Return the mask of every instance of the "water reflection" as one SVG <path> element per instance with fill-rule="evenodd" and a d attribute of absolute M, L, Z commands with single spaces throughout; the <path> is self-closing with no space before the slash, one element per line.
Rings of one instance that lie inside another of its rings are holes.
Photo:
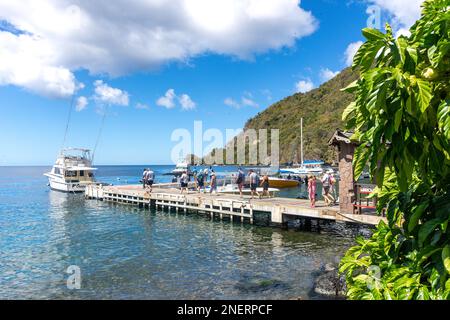
<path fill-rule="evenodd" d="M 351 243 L 350 239 L 313 233 L 295 232 L 224 221 L 211 221 L 208 217 L 199 215 L 148 210 L 96 201 L 86 201 L 82 195 L 66 194 L 47 190 L 41 177 L 29 180 L 26 188 L 12 191 L 0 184 L 0 226 L 2 231 L 0 235 L 0 294 L 0 298 L 125 299 L 283 299 L 299 297 L 308 297 L 316 271 L 325 263 L 334 261 Z M 70 264 L 81 267 L 82 286 L 80 290 L 70 290 L 65 286 L 68 275 L 64 272 Z"/>

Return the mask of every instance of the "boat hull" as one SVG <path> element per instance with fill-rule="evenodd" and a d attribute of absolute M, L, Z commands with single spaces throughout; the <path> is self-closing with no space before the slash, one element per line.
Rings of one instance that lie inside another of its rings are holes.
<path fill-rule="evenodd" d="M 65 179 L 61 177 L 48 173 L 50 174 L 44 174 L 48 177 L 49 181 L 49 185 L 52 190 L 57 191 L 69 193 L 73 193 L 84 192 L 85 190 L 86 184 L 81 184 L 78 182 L 71 182 L 65 181 Z"/>
<path fill-rule="evenodd" d="M 299 185 L 299 181 L 295 180 L 283 179 L 274 179 L 269 178 L 269 187 L 276 188 L 291 188 L 298 187 Z"/>

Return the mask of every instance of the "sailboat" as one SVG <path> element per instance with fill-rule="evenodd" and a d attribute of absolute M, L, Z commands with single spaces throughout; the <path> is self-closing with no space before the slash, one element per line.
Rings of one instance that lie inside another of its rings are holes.
<path fill-rule="evenodd" d="M 324 173 L 321 166 L 325 163 L 322 161 L 304 161 L 303 150 L 303 118 L 301 118 L 301 162 L 298 166 L 294 167 L 280 168 L 280 174 L 283 176 L 289 175 L 291 176 L 308 175 L 312 174 L 317 175 Z"/>

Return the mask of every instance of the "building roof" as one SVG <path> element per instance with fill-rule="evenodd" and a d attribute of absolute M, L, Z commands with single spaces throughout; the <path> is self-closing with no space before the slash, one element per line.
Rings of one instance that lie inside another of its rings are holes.
<path fill-rule="evenodd" d="M 351 136 L 353 135 L 353 131 L 343 131 L 339 129 L 338 128 L 330 139 L 328 143 L 330 145 L 337 145 L 342 142 L 348 144 L 358 144 L 353 141 L 351 141 Z"/>

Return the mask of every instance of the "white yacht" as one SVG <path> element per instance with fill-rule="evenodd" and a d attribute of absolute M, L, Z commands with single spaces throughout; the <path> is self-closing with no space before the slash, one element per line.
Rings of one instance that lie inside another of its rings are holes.
<path fill-rule="evenodd" d="M 177 163 L 176 167 L 173 171 L 172 169 L 172 174 L 176 176 L 180 176 L 181 175 L 186 171 L 189 176 L 191 173 L 190 167 L 189 163 L 185 160 L 181 160 L 181 161 Z"/>
<path fill-rule="evenodd" d="M 92 160 L 90 150 L 77 148 L 68 148 L 62 150 L 59 155 L 51 171 L 44 174 L 49 180 L 49 185 L 51 189 L 64 192 L 85 192 L 85 185 L 96 183 L 94 177 L 94 171 L 98 169 L 92 167 Z"/>

